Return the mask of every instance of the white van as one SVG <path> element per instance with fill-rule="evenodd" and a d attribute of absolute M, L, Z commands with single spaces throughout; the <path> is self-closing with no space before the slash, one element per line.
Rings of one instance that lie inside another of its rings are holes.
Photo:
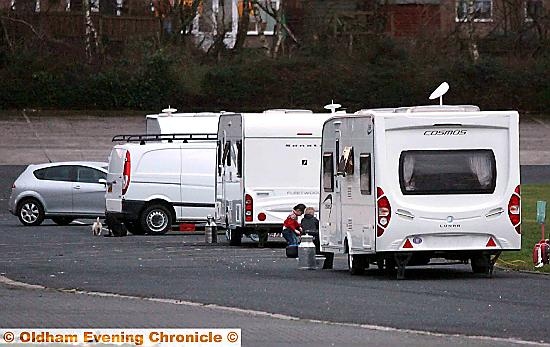
<path fill-rule="evenodd" d="M 502 251 L 515 251 L 521 249 L 520 216 L 520 187 L 518 113 L 514 111 L 480 111 L 476 106 L 425 106 L 378 110 L 362 110 L 353 115 L 337 116 L 326 121 L 322 135 L 322 169 L 320 203 L 320 244 L 322 252 L 347 253 L 350 272 L 354 274 L 362 273 L 371 263 L 392 270 L 397 266 L 399 279 L 403 277 L 406 265 L 427 264 L 431 259 L 442 258 L 470 262 L 474 273 L 492 274 L 493 264 Z"/>
<path fill-rule="evenodd" d="M 255 234 L 259 231 L 277 233 L 282 232 L 282 223 L 296 204 L 301 203 L 310 206 L 318 206 L 321 133 L 322 125 L 326 119 L 330 117 L 330 113 L 313 113 L 308 110 L 269 110 L 262 113 L 232 114 L 221 114 L 219 121 L 218 132 L 216 184 L 216 223 L 226 229 L 226 235 L 232 246 L 240 244 L 242 235 Z"/>
<path fill-rule="evenodd" d="M 216 134 L 175 134 L 173 135 L 138 135 L 115 137 L 114 141 L 120 140 L 129 142 L 114 146 L 110 155 L 107 179 L 106 208 L 106 219 L 110 226 L 124 224 L 128 230 L 134 234 L 163 234 L 170 230 L 175 222 L 206 223 L 207 215 L 214 215 L 214 185 Z M 123 228 L 111 228 L 117 236 L 123 236 L 127 231 Z"/>

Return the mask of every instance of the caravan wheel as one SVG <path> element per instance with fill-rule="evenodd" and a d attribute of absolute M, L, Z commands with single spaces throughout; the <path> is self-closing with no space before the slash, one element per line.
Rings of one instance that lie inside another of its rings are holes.
<path fill-rule="evenodd" d="M 471 258 L 471 265 L 473 273 L 479 274 L 490 275 L 492 271 L 492 267 L 491 260 L 490 256 L 486 254 L 480 254 Z"/>

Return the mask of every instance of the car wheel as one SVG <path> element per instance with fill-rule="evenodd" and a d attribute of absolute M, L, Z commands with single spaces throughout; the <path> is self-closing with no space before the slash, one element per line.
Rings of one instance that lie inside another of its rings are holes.
<path fill-rule="evenodd" d="M 167 233 L 171 229 L 172 225 L 172 217 L 170 211 L 165 207 L 161 205 L 151 205 L 142 212 L 140 216 L 140 224 L 143 231 L 148 234 L 155 235 L 161 235 Z"/>
<path fill-rule="evenodd" d="M 51 217 L 52 221 L 58 225 L 63 226 L 65 226 L 71 223 L 74 219 L 75 218 L 65 217 Z"/>
<path fill-rule="evenodd" d="M 33 198 L 29 198 L 22 200 L 18 206 L 17 215 L 21 223 L 26 226 L 35 226 L 39 225 L 43 222 L 44 218 L 44 209 L 41 203 L 37 200 Z"/>
<path fill-rule="evenodd" d="M 127 230 L 134 235 L 144 235 L 145 233 L 144 231 L 138 223 L 130 222 L 125 222 L 124 225 L 125 225 Z"/>

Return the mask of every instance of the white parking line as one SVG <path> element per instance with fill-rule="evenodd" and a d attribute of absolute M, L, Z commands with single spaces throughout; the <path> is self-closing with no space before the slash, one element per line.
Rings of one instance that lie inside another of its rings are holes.
<path fill-rule="evenodd" d="M 109 293 L 71 289 L 56 289 L 38 285 L 33 285 L 9 279 L 2 274 L 0 277 L 0 283 L 12 286 L 31 289 L 54 290 L 64 293 L 88 295 L 93 296 L 137 300 L 143 300 L 167 304 L 208 308 L 212 309 L 277 319 L 297 321 L 346 327 L 366 329 L 377 331 L 406 333 L 426 336 L 443 337 L 458 337 L 473 340 L 492 341 L 496 342 L 513 343 L 524 345 L 543 346 L 550 346 L 550 344 L 532 341 L 528 341 L 512 338 L 503 338 L 484 336 L 472 336 L 460 334 L 448 334 L 417 330 L 395 328 L 369 324 L 348 323 L 334 322 L 322 320 L 306 319 L 288 315 L 233 307 L 223 306 L 215 304 L 206 304 L 174 299 L 151 298 Z"/>

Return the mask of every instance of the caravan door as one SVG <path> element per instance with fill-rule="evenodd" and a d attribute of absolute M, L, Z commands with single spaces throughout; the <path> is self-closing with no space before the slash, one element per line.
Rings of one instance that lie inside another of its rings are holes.
<path fill-rule="evenodd" d="M 343 236 L 347 241 L 350 253 L 355 254 L 373 253 L 375 249 L 375 214 L 376 194 L 374 182 L 374 172 L 373 147 L 374 141 L 372 117 L 351 117 L 342 119 L 339 159 L 337 171 L 337 186 L 340 205 L 340 214 L 339 218 Z"/>
<path fill-rule="evenodd" d="M 216 224 L 226 227 L 226 209 L 225 196 L 224 189 L 225 187 L 223 179 L 224 166 L 222 161 L 224 146 L 224 142 L 222 138 L 221 140 L 218 133 L 218 138 L 216 150 L 216 166 L 215 171 L 216 183 L 215 190 L 216 194 L 215 201 L 215 218 Z"/>
<path fill-rule="evenodd" d="M 339 128 L 341 121 L 337 119 L 333 119 L 326 122 L 323 131 L 322 156 L 322 170 L 320 200 L 320 229 L 321 245 L 342 251 L 343 243 L 341 223 L 341 214 L 340 203 L 341 199 L 340 188 L 337 175 L 338 155 L 340 151 L 340 146 L 341 136 Z"/>

